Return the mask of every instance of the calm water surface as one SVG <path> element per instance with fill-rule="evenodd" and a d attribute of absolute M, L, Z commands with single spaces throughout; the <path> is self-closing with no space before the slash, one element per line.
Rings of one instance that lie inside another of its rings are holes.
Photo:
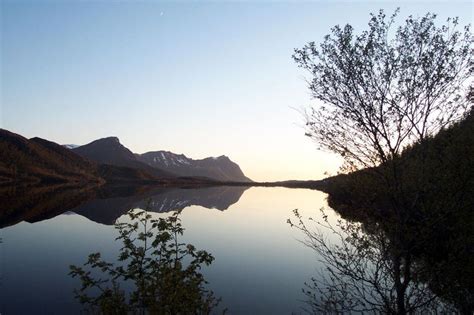
<path fill-rule="evenodd" d="M 301 290 L 304 285 L 321 267 L 314 251 L 301 244 L 302 235 L 296 230 L 291 228 L 286 221 L 293 216 L 292 209 L 299 208 L 302 215 L 317 217 L 321 207 L 327 207 L 324 193 L 308 189 L 223 187 L 202 189 L 168 189 L 137 196 L 102 198 L 92 199 L 51 218 L 26 215 L 28 222 L 11 223 L 0 230 L 0 314 L 54 314 L 79 313 L 82 307 L 74 298 L 72 289 L 80 287 L 79 281 L 68 276 L 69 264 L 82 265 L 91 252 L 101 252 L 106 260 L 114 262 L 121 244 L 113 240 L 117 235 L 112 224 L 131 208 L 144 208 L 147 200 L 152 199 L 153 216 L 166 216 L 169 211 L 182 210 L 181 219 L 185 230 L 182 240 L 213 254 L 216 260 L 202 271 L 215 295 L 222 298 L 220 306 L 227 308 L 230 314 L 283 314 L 300 313 L 304 297 Z M 330 215 L 337 217 L 331 210 Z"/>

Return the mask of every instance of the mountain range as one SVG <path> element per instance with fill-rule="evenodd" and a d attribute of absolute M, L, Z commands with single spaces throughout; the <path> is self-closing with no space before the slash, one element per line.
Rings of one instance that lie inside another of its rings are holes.
<path fill-rule="evenodd" d="M 208 184 L 226 182 L 252 182 L 244 174 L 238 165 L 225 156 L 195 160 L 166 151 L 159 151 L 140 154 L 135 154 L 120 143 L 118 137 L 110 137 L 97 140 L 82 146 L 71 145 L 62 145 L 39 138 L 28 139 L 19 135 L 0 128 L 0 184 L 17 183 L 39 183 L 43 182 L 52 183 L 94 183 L 98 184 L 120 182 L 152 182 L 169 185 Z"/>
<path fill-rule="evenodd" d="M 88 144 L 71 149 L 71 151 L 86 159 L 102 164 L 138 169 L 143 171 L 158 178 L 172 178 L 177 176 L 170 172 L 165 171 L 159 168 L 155 168 L 139 161 L 133 153 L 129 149 L 122 145 L 117 137 L 109 137 L 93 141 Z"/>
<path fill-rule="evenodd" d="M 189 158 L 182 154 L 177 154 L 167 151 L 155 151 L 142 154 L 135 154 L 138 160 L 152 167 L 162 169 L 181 176 L 193 176 L 210 178 L 221 181 L 252 182 L 248 177 L 246 177 L 238 165 L 230 160 L 227 156 L 211 157 L 196 160 Z"/>

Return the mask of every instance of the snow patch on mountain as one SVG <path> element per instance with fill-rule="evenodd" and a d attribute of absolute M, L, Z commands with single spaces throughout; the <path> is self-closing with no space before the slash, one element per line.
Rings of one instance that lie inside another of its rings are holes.
<path fill-rule="evenodd" d="M 79 145 L 71 144 L 66 144 L 62 145 L 62 146 L 68 149 L 73 149 L 79 147 Z"/>

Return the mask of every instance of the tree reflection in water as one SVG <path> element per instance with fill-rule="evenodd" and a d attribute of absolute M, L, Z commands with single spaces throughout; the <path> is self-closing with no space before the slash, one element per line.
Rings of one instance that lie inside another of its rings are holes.
<path fill-rule="evenodd" d="M 434 270 L 428 270 L 414 259 L 414 247 L 407 243 L 399 243 L 405 236 L 399 235 L 398 240 L 394 234 L 388 235 L 384 227 L 377 223 L 367 221 L 363 223 L 339 220 L 335 224 L 329 221 L 324 209 L 321 209 L 323 221 L 318 221 L 311 218 L 305 219 L 299 214 L 298 210 L 294 210 L 295 221 L 288 220 L 291 225 L 301 231 L 304 235 L 303 243 L 315 251 L 319 256 L 325 267 L 317 277 L 313 277 L 310 282 L 306 283 L 303 291 L 307 299 L 306 311 L 317 314 L 324 313 L 336 314 L 345 313 L 373 313 L 396 314 L 457 312 L 452 306 L 444 302 L 432 292 L 426 279 L 426 274 Z M 402 234 L 403 228 L 392 225 L 391 231 L 399 230 Z M 331 242 L 328 238 L 336 236 Z"/>
<path fill-rule="evenodd" d="M 118 231 L 119 235 L 116 240 L 120 240 L 123 244 L 118 256 L 118 265 L 104 261 L 99 253 L 92 253 L 83 267 L 70 266 L 70 276 L 79 278 L 82 284 L 81 288 L 75 291 L 77 299 L 86 306 L 89 311 L 106 314 L 208 314 L 218 305 L 219 301 L 210 290 L 204 288 L 207 283 L 200 271 L 203 265 L 209 266 L 215 258 L 205 250 L 198 250 L 192 245 L 179 242 L 179 237 L 184 231 L 178 213 L 172 215 L 166 218 L 152 219 L 150 214 L 145 211 L 131 211 L 127 213 L 131 222 L 116 223 L 115 227 Z M 127 290 L 131 283 L 133 289 Z"/>

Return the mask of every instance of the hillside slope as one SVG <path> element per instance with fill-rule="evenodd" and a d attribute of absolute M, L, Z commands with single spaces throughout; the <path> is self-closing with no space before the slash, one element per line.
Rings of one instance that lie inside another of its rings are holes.
<path fill-rule="evenodd" d="M 96 165 L 84 159 L 58 144 L 39 138 L 34 138 L 29 140 L 19 135 L 0 128 L 0 182 L 91 182 L 101 183 L 104 180 L 98 175 Z"/>

